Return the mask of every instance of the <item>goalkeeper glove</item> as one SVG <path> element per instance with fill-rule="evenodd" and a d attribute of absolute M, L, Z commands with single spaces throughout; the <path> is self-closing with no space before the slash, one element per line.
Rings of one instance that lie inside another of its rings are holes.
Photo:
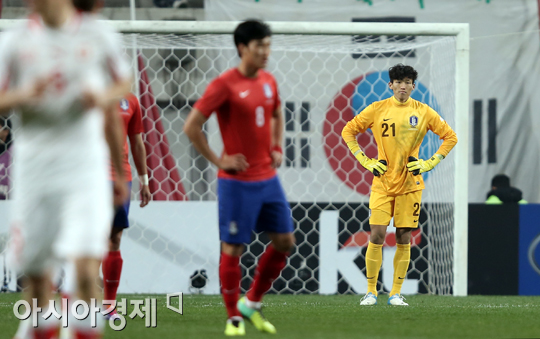
<path fill-rule="evenodd" d="M 435 154 L 428 160 L 417 159 L 413 157 L 409 157 L 408 161 L 410 161 L 407 165 L 409 172 L 413 172 L 413 175 L 418 175 L 418 174 L 430 171 L 437 165 L 438 165 L 443 158 L 445 157 L 439 154 Z"/>
<path fill-rule="evenodd" d="M 384 160 L 377 161 L 377 159 L 373 159 L 368 157 L 360 150 L 359 150 L 354 154 L 357 160 L 359 161 L 362 166 L 371 172 L 376 176 L 380 176 L 378 175 L 383 174 L 387 171 L 386 161 Z"/>

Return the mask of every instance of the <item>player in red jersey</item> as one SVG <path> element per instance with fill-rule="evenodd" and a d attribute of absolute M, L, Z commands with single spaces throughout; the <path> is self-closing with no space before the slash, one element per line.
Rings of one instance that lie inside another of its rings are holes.
<path fill-rule="evenodd" d="M 139 178 L 141 197 L 140 207 L 144 207 L 149 203 L 151 196 L 147 171 L 145 146 L 141 135 L 144 131 L 142 123 L 142 115 L 139 102 L 136 96 L 132 94 L 128 94 L 115 108 L 121 115 L 123 121 L 124 132 L 123 166 L 125 178 L 130 188 L 132 180 L 131 168 L 129 160 L 129 149 L 127 139 L 128 137 L 131 148 L 131 151 Z M 117 208 L 113 221 L 109 244 L 109 251 L 102 263 L 102 269 L 104 285 L 104 300 L 115 300 L 121 276 L 123 261 L 120 250 L 121 237 L 124 229 L 129 227 L 128 213 L 129 213 L 130 200 L 128 199 L 123 205 Z M 114 182 L 116 176 L 113 168 L 111 168 L 112 174 L 112 179 Z M 115 310 L 109 315 L 113 316 L 117 313 Z"/>
<path fill-rule="evenodd" d="M 282 161 L 282 139 L 284 123 L 277 84 L 273 76 L 264 70 L 270 53 L 271 31 L 267 25 L 256 20 L 242 22 L 235 30 L 234 39 L 241 61 L 238 67 L 226 71 L 209 84 L 202 98 L 198 100 L 186 121 L 184 130 L 196 148 L 202 155 L 219 168 L 218 183 L 219 223 L 221 245 L 221 257 L 219 271 L 222 294 L 229 318 L 224 333 L 231 336 L 246 334 L 242 317 L 249 319 L 260 332 L 276 333 L 275 327 L 261 314 L 261 299 L 286 264 L 287 255 L 294 245 L 293 225 L 290 213 L 290 209 L 276 172 Z M 241 273 L 239 262 L 245 243 L 251 242 L 252 230 L 267 232 L 271 242 L 261 257 L 251 286 L 245 297 L 239 300 Z M 216 112 L 224 145 L 223 153 L 220 158 L 211 150 L 202 131 L 203 125 L 213 112 Z"/>

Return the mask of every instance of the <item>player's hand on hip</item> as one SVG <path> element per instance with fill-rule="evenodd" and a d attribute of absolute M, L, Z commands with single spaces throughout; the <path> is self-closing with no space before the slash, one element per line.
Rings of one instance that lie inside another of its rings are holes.
<path fill-rule="evenodd" d="M 97 108 L 101 108 L 105 106 L 104 100 L 102 95 L 96 92 L 88 90 L 84 90 L 82 94 L 82 98 L 81 100 L 83 105 L 86 109 Z"/>
<path fill-rule="evenodd" d="M 141 202 L 140 207 L 144 207 L 148 204 L 151 199 L 151 195 L 150 190 L 148 185 L 143 185 L 140 192 L 141 196 Z"/>
<path fill-rule="evenodd" d="M 129 198 L 129 193 L 128 186 L 124 178 L 118 178 L 114 181 L 113 186 L 113 198 L 114 206 L 122 206 Z"/>
<path fill-rule="evenodd" d="M 219 163 L 219 168 L 225 171 L 240 172 L 247 170 L 249 166 L 245 156 L 239 153 L 238 154 L 230 155 L 224 154 Z"/>
<path fill-rule="evenodd" d="M 367 157 L 362 151 L 359 151 L 355 156 L 362 166 L 371 172 L 376 176 L 383 174 L 387 171 L 386 161 L 382 160 L 381 161 Z"/>
<path fill-rule="evenodd" d="M 29 95 L 31 99 L 37 99 L 41 98 L 47 89 L 50 83 L 50 79 L 38 79 L 34 84 L 31 89 Z"/>
<path fill-rule="evenodd" d="M 280 167 L 282 163 L 283 155 L 281 152 L 277 151 L 273 151 L 271 152 L 272 166 L 274 168 L 278 168 Z"/>
<path fill-rule="evenodd" d="M 417 174 L 421 173 L 424 173 L 432 170 L 435 166 L 439 164 L 442 159 L 445 157 L 439 154 L 434 154 L 430 159 L 426 160 L 419 159 L 419 160 L 407 163 L 407 167 L 409 172 L 413 172 L 418 170 Z"/>

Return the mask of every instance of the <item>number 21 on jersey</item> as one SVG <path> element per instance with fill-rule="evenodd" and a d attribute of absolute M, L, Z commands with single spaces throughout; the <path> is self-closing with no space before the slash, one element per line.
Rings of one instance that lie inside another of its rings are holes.
<path fill-rule="evenodd" d="M 388 137 L 390 136 L 389 132 L 390 133 L 389 129 L 391 129 L 391 136 L 395 137 L 395 123 L 393 123 L 390 125 L 386 123 L 383 123 L 382 126 L 383 131 L 382 136 L 383 137 Z"/>

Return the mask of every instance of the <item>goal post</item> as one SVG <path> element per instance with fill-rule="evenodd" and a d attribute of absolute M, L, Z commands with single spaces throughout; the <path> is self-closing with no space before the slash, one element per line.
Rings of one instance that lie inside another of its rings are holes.
<path fill-rule="evenodd" d="M 461 24 L 461 28 L 456 37 L 456 123 L 455 127 L 459 140 L 456 146 L 455 183 L 455 237 L 454 260 L 454 296 L 467 296 L 468 272 L 468 174 L 469 124 L 469 53 L 470 49 L 469 30 L 469 24 Z"/>
<path fill-rule="evenodd" d="M 375 98 L 379 101 L 389 94 L 384 88 L 388 67 L 400 62 L 421 68 L 417 95 L 441 113 L 458 135 L 458 143 L 447 159 L 434 171 L 426 184 L 426 201 L 421 233 L 423 247 L 416 250 L 418 258 L 411 261 L 411 269 L 427 293 L 467 296 L 469 80 L 469 24 L 305 22 L 268 22 L 274 35 L 268 70 L 276 76 L 284 107 L 286 126 L 283 168 L 279 172 L 284 188 L 291 203 L 300 238 L 298 245 L 278 283 L 282 283 L 283 288 L 273 288 L 276 293 L 321 293 L 320 280 L 321 270 L 310 262 L 314 257 L 319 265 L 320 244 L 309 239 L 313 236 L 319 236 L 326 220 L 332 220 L 331 216 L 321 217 L 326 210 L 338 210 L 340 254 L 344 258 L 351 248 L 352 258 L 363 257 L 359 243 L 367 227 L 367 198 L 371 178 L 354 164 L 349 166 L 344 159 L 351 157 L 333 127 L 345 123 L 343 112 L 356 111 Z M 125 36 L 124 49 L 132 49 L 135 36 L 154 94 L 164 105 L 169 112 L 177 108 L 184 113 L 163 115 L 164 130 L 171 144 L 182 145 L 176 150 L 171 146 L 176 163 L 182 173 L 187 195 L 191 201 L 215 200 L 216 172 L 197 154 L 186 148 L 181 129 L 185 113 L 202 93 L 209 82 L 222 71 L 238 63 L 231 36 L 238 22 L 184 21 L 107 21 Z M 252 274 L 253 264 L 268 241 L 257 236 L 254 248 L 248 246 L 250 261 L 242 261 L 243 268 Z M 216 121 L 210 120 L 206 135 L 214 150 L 221 149 Z M 334 271 L 339 284 L 348 283 L 347 291 L 364 292 L 338 267 Z M 432 138 L 425 145 L 426 152 L 436 151 L 438 141 Z M 11 27 L 17 20 L 0 20 L 0 29 Z M 374 152 L 374 140 L 363 140 L 366 145 Z M 175 91 L 192 93 L 179 100 Z M 313 229 L 300 227 L 303 222 L 311 223 Z M 175 68 L 184 68 L 181 75 L 175 75 Z M 331 122 L 327 118 L 334 113 L 339 114 Z"/>

